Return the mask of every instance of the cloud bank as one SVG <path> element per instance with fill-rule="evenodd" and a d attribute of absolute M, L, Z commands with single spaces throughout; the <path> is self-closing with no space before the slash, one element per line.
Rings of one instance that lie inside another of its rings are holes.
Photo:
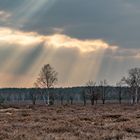
<path fill-rule="evenodd" d="M 2 75 L 1 79 L 2 79 L 1 83 L 8 86 L 13 85 L 13 81 L 15 81 L 15 85 L 21 81 L 21 86 L 28 81 L 28 85 L 32 85 L 39 71 L 44 64 L 48 63 L 52 64 L 59 73 L 60 85 L 69 85 L 81 84 L 85 82 L 91 77 L 95 80 L 99 70 L 100 64 L 104 55 L 107 51 L 114 53 L 118 50 L 118 46 L 113 46 L 102 40 L 98 39 L 82 40 L 74 38 L 68 36 L 63 34 L 46 35 L 41 35 L 35 32 L 25 32 L 18 30 L 7 28 L 0 28 L 0 46 L 1 54 L 0 65 L 2 66 L 1 71 Z M 9 85 L 8 83 L 11 81 Z"/>

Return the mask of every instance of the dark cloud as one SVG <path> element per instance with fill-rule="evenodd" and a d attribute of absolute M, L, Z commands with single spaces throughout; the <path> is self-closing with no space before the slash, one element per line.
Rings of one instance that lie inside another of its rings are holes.
<path fill-rule="evenodd" d="M 88 38 L 98 38 L 105 39 L 106 41 L 120 45 L 121 47 L 132 48 L 132 47 L 139 48 L 140 43 L 139 38 L 140 34 L 139 30 L 140 26 L 140 2 L 137 0 L 133 1 L 127 0 L 105 0 L 107 1 L 99 0 L 61 0 L 55 1 L 50 9 L 47 8 L 47 3 L 43 6 L 34 14 L 28 19 L 24 21 L 24 15 L 30 14 L 30 10 L 26 5 L 25 10 L 23 7 L 21 14 L 20 11 L 22 6 L 24 7 L 25 3 L 30 3 L 25 0 L 13 0 L 15 1 L 8 0 L 0 1 L 0 9 L 7 10 L 14 14 L 13 17 L 18 18 L 14 15 L 19 13 L 21 19 L 16 19 L 16 22 L 20 20 L 19 24 L 15 24 L 14 18 L 10 21 L 12 26 L 15 28 L 19 28 L 23 30 L 30 31 L 36 31 L 42 34 L 50 34 L 54 33 L 54 28 L 59 28 L 64 30 L 64 33 L 70 36 L 83 39 Z M 34 5 L 31 7 L 34 8 Z"/>
<path fill-rule="evenodd" d="M 23 30 L 34 30 L 42 34 L 49 34 L 53 33 L 53 28 L 60 28 L 64 29 L 64 33 L 70 36 L 79 38 L 83 39 L 88 38 L 101 38 L 113 43 L 115 43 L 123 47 L 129 48 L 133 47 L 138 48 L 140 44 L 139 38 L 140 34 L 139 30 L 140 26 L 140 11 L 138 5 L 140 2 L 138 1 L 134 1 L 116 0 L 108 0 L 104 1 L 100 0 L 86 0 L 88 1 L 82 0 L 58 0 L 54 5 L 49 11 L 45 8 L 45 6 L 32 17 L 33 18 L 26 23 L 28 24 L 23 25 Z"/>

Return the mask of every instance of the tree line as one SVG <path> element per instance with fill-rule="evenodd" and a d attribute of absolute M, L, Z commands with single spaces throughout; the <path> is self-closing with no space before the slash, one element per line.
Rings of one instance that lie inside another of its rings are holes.
<path fill-rule="evenodd" d="M 123 77 L 120 81 L 116 83 L 116 87 L 115 89 L 119 96 L 119 102 L 121 105 L 122 101 L 122 87 L 125 86 L 127 87 L 127 91 L 131 97 L 132 101 L 133 104 L 139 102 L 139 98 L 140 80 L 140 68 L 133 68 L 129 70 L 128 73 L 127 77 Z M 90 98 L 92 106 L 95 102 L 96 100 L 96 104 L 99 98 L 102 100 L 103 104 L 105 104 L 107 91 L 108 93 L 110 89 L 110 87 L 106 80 L 100 81 L 99 85 L 97 86 L 101 88 L 97 88 L 96 82 L 90 81 L 87 82 L 86 85 L 85 89 L 82 92 L 83 97 L 84 105 L 86 105 L 86 99 L 89 98 Z M 54 96 L 49 93 L 49 89 L 55 85 L 58 80 L 57 75 L 58 77 L 58 73 L 54 70 L 54 68 L 49 65 L 51 64 L 46 64 L 48 65 L 44 65 L 44 66 L 40 72 L 39 77 L 38 76 L 36 83 L 35 81 L 35 86 L 38 88 L 44 88 L 48 89 L 47 92 L 47 104 L 53 104 L 53 97 L 50 96 Z M 71 98 L 71 103 L 72 101 L 72 96 Z"/>

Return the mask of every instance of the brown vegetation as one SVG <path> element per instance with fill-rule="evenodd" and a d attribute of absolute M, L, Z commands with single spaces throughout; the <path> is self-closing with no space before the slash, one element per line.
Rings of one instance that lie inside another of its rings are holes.
<path fill-rule="evenodd" d="M 65 106 L 50 106 L 52 107 L 44 106 L 21 106 L 1 107 L 0 112 L 0 140 L 136 140 L 140 139 L 140 106 L 138 105 L 133 106 L 127 105 L 123 105 L 108 104 L 104 105 L 84 106 L 79 105 Z"/>

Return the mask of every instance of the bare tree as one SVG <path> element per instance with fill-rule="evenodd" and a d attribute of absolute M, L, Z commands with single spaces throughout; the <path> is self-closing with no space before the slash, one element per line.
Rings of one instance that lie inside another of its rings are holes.
<path fill-rule="evenodd" d="M 101 81 L 100 80 L 101 93 L 102 103 L 105 104 L 107 91 L 107 81 L 105 80 Z"/>
<path fill-rule="evenodd" d="M 44 65 L 40 72 L 39 77 L 38 76 L 36 83 L 34 84 L 38 87 L 47 89 L 47 100 L 48 106 L 50 103 L 50 88 L 52 88 L 56 83 L 58 79 L 57 80 L 57 75 L 58 75 L 56 71 L 55 72 L 54 68 L 51 67 L 50 64 L 45 64 L 47 65 Z"/>
<path fill-rule="evenodd" d="M 36 103 L 36 99 L 37 99 L 35 90 L 34 89 L 30 89 L 29 93 L 30 95 L 31 101 L 32 99 L 32 104 L 35 105 Z"/>
<path fill-rule="evenodd" d="M 87 103 L 86 99 L 87 100 L 86 92 L 84 88 L 81 92 L 83 103 L 84 101 L 84 106 L 86 106 L 86 101 Z"/>
<path fill-rule="evenodd" d="M 65 104 L 64 103 L 64 95 L 61 91 L 60 96 L 60 97 L 61 105 Z"/>
<path fill-rule="evenodd" d="M 98 86 L 96 89 L 96 92 L 94 93 L 95 99 L 96 104 L 97 104 L 100 97 L 100 90 Z"/>
<path fill-rule="evenodd" d="M 74 99 L 73 95 L 70 95 L 70 101 L 71 105 L 73 105 L 73 101 Z"/>
<path fill-rule="evenodd" d="M 138 90 L 140 86 L 140 68 L 133 68 L 128 71 L 128 76 L 127 77 L 123 77 L 122 81 L 123 81 L 132 89 L 133 93 L 133 98 L 134 96 L 133 102 L 136 103 L 138 102 Z"/>
<path fill-rule="evenodd" d="M 91 103 L 91 105 L 94 105 L 95 97 L 95 88 L 96 82 L 90 81 L 88 81 L 86 85 L 87 85 L 87 90 L 89 91 L 87 91 L 90 97 Z"/>
<path fill-rule="evenodd" d="M 116 83 L 116 87 L 117 85 L 116 89 L 118 93 L 119 97 L 118 96 L 119 104 L 123 103 L 122 102 L 122 85 L 124 84 L 122 80 L 120 82 Z"/>

